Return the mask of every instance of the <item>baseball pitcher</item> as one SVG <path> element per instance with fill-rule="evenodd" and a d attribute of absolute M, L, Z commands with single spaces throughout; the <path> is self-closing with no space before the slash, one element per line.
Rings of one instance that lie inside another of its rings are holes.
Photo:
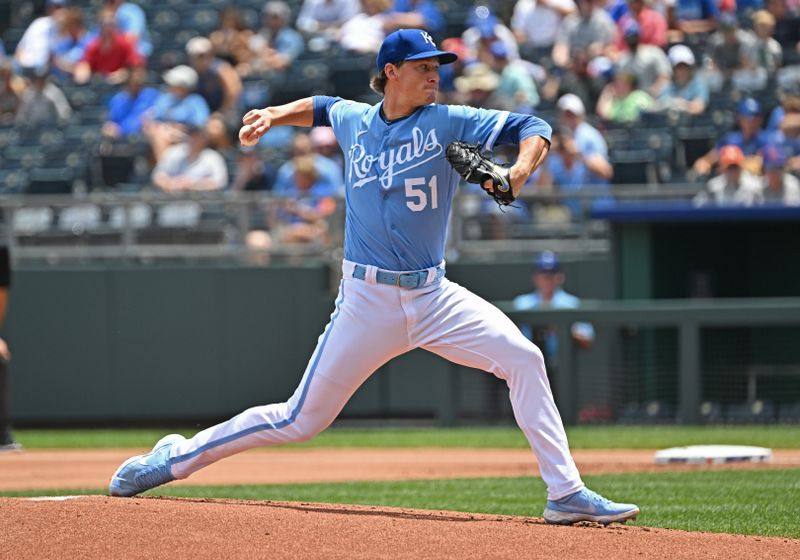
<path fill-rule="evenodd" d="M 189 439 L 173 434 L 159 441 L 150 453 L 129 459 L 114 473 L 108 490 L 112 496 L 131 496 L 176 479 L 182 479 L 216 461 L 251 448 L 310 439 L 329 426 L 358 387 L 383 363 L 414 348 L 423 348 L 456 363 L 490 372 L 508 383 L 515 417 L 535 453 L 549 495 L 544 515 L 548 522 L 566 524 L 587 520 L 606 524 L 635 518 L 639 511 L 635 505 L 610 502 L 585 487 L 570 453 L 565 432 L 549 386 L 541 351 L 496 307 L 447 279 L 443 257 L 447 225 L 453 197 L 461 178 L 478 183 L 501 204 L 510 203 L 548 153 L 551 127 L 534 116 L 466 107 L 435 104 L 439 83 L 439 66 L 456 61 L 456 54 L 439 50 L 428 32 L 403 28 L 387 36 L 377 56 L 377 75 L 370 84 L 384 99 L 374 106 L 332 97 L 318 96 L 246 113 L 239 136 L 242 145 L 253 146 L 274 125 L 331 126 L 346 157 L 346 214 L 343 273 L 335 308 L 293 396 L 286 402 L 254 407 Z M 500 143 L 519 144 L 519 156 L 511 168 L 500 167 L 481 154 Z"/>

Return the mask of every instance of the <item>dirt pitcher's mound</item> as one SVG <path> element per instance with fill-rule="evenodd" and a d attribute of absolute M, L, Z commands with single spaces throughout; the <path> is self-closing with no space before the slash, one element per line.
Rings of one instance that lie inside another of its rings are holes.
<path fill-rule="evenodd" d="M 575 527 L 550 527 L 538 519 L 376 507 L 294 503 L 148 498 L 127 499 L 90 496 L 86 497 L 37 499 L 0 499 L 0 557 L 17 559 L 82 558 L 122 559 L 145 558 L 214 558 L 320 558 L 365 559 L 430 558 L 643 558 L 719 559 L 800 558 L 800 540 L 685 532 L 614 525 L 604 528 L 594 525 Z"/>

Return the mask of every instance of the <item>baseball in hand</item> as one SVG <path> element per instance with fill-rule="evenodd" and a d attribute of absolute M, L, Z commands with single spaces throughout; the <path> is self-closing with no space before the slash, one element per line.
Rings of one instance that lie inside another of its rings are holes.
<path fill-rule="evenodd" d="M 239 133 L 239 139 L 242 146 L 249 147 L 255 146 L 260 142 L 260 138 L 255 132 L 256 127 L 248 124 L 241 127 Z"/>

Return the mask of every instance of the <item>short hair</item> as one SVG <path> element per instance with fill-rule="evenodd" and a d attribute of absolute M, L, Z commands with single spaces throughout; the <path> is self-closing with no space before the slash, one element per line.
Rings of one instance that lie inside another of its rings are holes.
<path fill-rule="evenodd" d="M 385 94 L 385 88 L 388 82 L 388 77 L 383 68 L 379 73 L 373 76 L 370 80 L 370 88 L 376 93 L 382 96 Z M 392 63 L 395 67 L 399 67 L 403 65 L 405 61 L 399 61 L 396 63 Z"/>
<path fill-rule="evenodd" d="M 313 157 L 308 155 L 294 157 L 294 165 L 295 173 L 304 175 L 310 178 L 315 183 L 319 177 L 319 172 Z"/>

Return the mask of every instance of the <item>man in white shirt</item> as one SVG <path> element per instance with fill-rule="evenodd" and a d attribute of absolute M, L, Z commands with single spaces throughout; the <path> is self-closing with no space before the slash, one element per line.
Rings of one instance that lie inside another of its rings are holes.
<path fill-rule="evenodd" d="M 48 66 L 51 54 L 58 38 L 60 21 L 64 14 L 64 9 L 68 4 L 68 0 L 48 0 L 46 6 L 46 15 L 33 20 L 24 33 L 16 49 L 14 58 L 17 65 L 22 68 L 40 68 Z"/>
<path fill-rule="evenodd" d="M 706 188 L 695 196 L 694 201 L 695 206 L 702 206 L 713 204 L 720 206 L 752 206 L 763 202 L 763 186 L 760 179 L 743 168 L 744 156 L 741 148 L 735 145 L 726 145 L 721 148 L 719 163 L 720 174 L 708 181 Z"/>
<path fill-rule="evenodd" d="M 187 141 L 170 147 L 166 151 L 153 172 L 153 183 L 159 188 L 167 192 L 200 191 L 220 190 L 227 186 L 228 178 L 227 166 L 223 157 L 217 152 L 207 146 L 207 138 L 204 129 L 197 127 L 190 127 Z"/>
<path fill-rule="evenodd" d="M 544 47 L 551 48 L 555 42 L 563 19 L 576 11 L 576 6 L 573 0 L 519 0 L 515 7 L 511 22 L 512 28 L 519 42 L 534 47 Z"/>

